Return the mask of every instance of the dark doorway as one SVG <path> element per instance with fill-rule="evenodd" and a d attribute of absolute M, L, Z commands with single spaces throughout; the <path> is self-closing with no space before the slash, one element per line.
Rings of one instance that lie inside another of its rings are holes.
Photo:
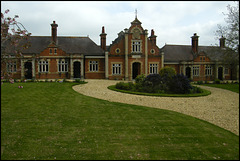
<path fill-rule="evenodd" d="M 78 62 L 74 62 L 74 78 L 80 78 L 81 76 L 80 70 L 81 72 L 80 67 L 80 62 L 76 61 Z"/>
<path fill-rule="evenodd" d="M 219 80 L 223 80 L 223 67 L 219 67 L 218 70 L 218 78 Z"/>
<path fill-rule="evenodd" d="M 32 79 L 32 62 L 27 62 L 24 64 L 25 74 L 25 79 Z"/>
<path fill-rule="evenodd" d="M 132 79 L 135 79 L 139 74 L 140 76 L 140 70 L 141 64 L 136 62 L 132 64 Z"/>
<path fill-rule="evenodd" d="M 185 71 L 186 73 L 187 78 L 190 79 L 191 77 L 191 68 L 190 67 L 186 67 Z"/>

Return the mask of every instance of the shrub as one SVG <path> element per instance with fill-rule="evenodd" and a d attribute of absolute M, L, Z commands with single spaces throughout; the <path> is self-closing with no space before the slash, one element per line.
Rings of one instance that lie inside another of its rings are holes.
<path fill-rule="evenodd" d="M 190 89 L 191 92 L 189 93 L 203 93 L 203 90 L 199 87 L 194 87 L 196 86 L 192 87 L 191 91 Z"/>
<path fill-rule="evenodd" d="M 160 74 L 151 74 L 149 75 L 145 78 L 145 79 L 143 83 L 143 91 L 150 93 L 158 93 L 156 92 L 162 90 L 162 86 L 163 82 L 162 77 L 161 78 Z"/>
<path fill-rule="evenodd" d="M 160 76 L 162 77 L 166 77 L 166 76 L 171 79 L 175 74 L 176 76 L 176 72 L 174 68 L 172 67 L 166 67 L 162 68 L 159 72 Z"/>
<path fill-rule="evenodd" d="M 198 86 L 199 85 L 203 84 L 203 81 L 197 81 Z"/>
<path fill-rule="evenodd" d="M 215 79 L 215 81 L 213 81 L 217 84 L 220 84 L 220 80 L 219 79 Z"/>
<path fill-rule="evenodd" d="M 80 83 L 80 79 L 75 79 L 75 82 Z"/>
<path fill-rule="evenodd" d="M 145 79 L 146 78 L 144 74 L 140 74 L 142 75 L 138 75 L 135 79 L 135 82 L 138 84 L 143 84 L 143 83 Z"/>
<path fill-rule="evenodd" d="M 160 74 L 149 74 L 145 79 L 145 81 L 147 81 L 151 82 L 153 87 L 159 85 L 161 82 L 162 84 L 162 76 L 161 78 Z"/>
<path fill-rule="evenodd" d="M 183 94 L 190 93 L 190 91 L 193 87 L 191 86 L 190 81 L 187 77 L 182 74 L 178 74 L 174 76 L 173 76 L 171 80 L 168 83 L 169 92 L 179 94 Z"/>
<path fill-rule="evenodd" d="M 135 88 L 133 83 L 131 82 L 126 83 L 122 82 L 120 82 L 116 84 L 116 88 L 118 89 L 127 90 L 134 90 Z"/>

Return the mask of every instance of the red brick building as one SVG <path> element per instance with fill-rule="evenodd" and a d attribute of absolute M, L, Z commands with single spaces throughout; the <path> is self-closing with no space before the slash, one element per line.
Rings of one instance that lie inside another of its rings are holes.
<path fill-rule="evenodd" d="M 51 26 L 52 36 L 31 36 L 29 40 L 32 46 L 22 51 L 23 55 L 21 58 L 15 58 L 12 50 L 7 51 L 12 55 L 11 62 L 7 64 L 7 71 L 13 74 L 13 78 L 18 79 L 74 79 L 78 78 L 83 79 L 106 79 L 131 80 L 135 79 L 137 75 L 142 74 L 148 75 L 149 74 L 157 73 L 165 66 L 171 66 L 175 68 L 178 73 L 182 73 L 195 81 L 202 80 L 213 80 L 217 78 L 222 79 L 239 79 L 238 74 L 239 66 L 233 73 L 223 63 L 218 61 L 219 56 L 223 53 L 224 47 L 224 37 L 220 41 L 220 47 L 198 46 L 198 37 L 196 33 L 192 37 L 192 44 L 188 46 L 186 45 L 165 45 L 161 50 L 156 44 L 156 36 L 153 29 L 148 38 L 148 30 L 144 29 L 136 16 L 134 21 L 131 22 L 131 26 L 118 33 L 118 37 L 107 47 L 106 42 L 107 35 L 103 26 L 100 36 L 101 43 L 99 46 L 88 37 L 69 37 L 57 36 L 57 25 L 54 20 Z"/>
<path fill-rule="evenodd" d="M 231 69 L 225 62 L 221 62 L 223 56 L 226 49 L 225 46 L 225 38 L 220 38 L 220 47 L 212 46 L 198 46 L 198 40 L 199 36 L 196 33 L 191 37 L 192 41 L 192 45 L 166 45 L 161 49 L 164 54 L 164 66 L 169 66 L 174 67 L 177 73 L 181 73 L 185 75 L 189 78 L 194 81 L 212 81 L 216 79 L 225 80 L 239 80 L 239 64 L 235 69 Z"/>

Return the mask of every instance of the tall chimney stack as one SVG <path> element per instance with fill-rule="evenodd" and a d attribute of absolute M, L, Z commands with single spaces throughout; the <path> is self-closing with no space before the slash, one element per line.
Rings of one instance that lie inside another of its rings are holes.
<path fill-rule="evenodd" d="M 54 20 L 52 25 L 51 23 L 52 29 L 52 40 L 57 46 L 57 28 L 58 26 L 55 22 Z"/>
<path fill-rule="evenodd" d="M 197 33 L 193 33 L 195 34 L 191 37 L 192 39 L 192 50 L 194 53 L 198 53 L 198 40 L 199 36 L 197 36 Z"/>
<path fill-rule="evenodd" d="M 105 52 L 106 48 L 106 36 L 107 34 L 105 32 L 104 25 L 102 28 L 102 33 L 100 34 L 101 40 L 100 38 L 101 43 L 101 47 Z"/>
<path fill-rule="evenodd" d="M 156 45 L 156 37 L 158 36 L 154 35 L 154 30 L 152 28 L 151 32 L 151 36 L 149 37 L 151 42 L 155 45 Z"/>
<path fill-rule="evenodd" d="M 225 39 L 227 39 L 222 36 L 219 40 L 220 40 L 220 48 L 225 48 Z"/>

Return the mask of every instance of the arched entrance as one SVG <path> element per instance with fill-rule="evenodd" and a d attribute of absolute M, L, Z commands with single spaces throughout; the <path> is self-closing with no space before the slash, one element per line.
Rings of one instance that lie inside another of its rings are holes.
<path fill-rule="evenodd" d="M 141 64 L 138 62 L 136 62 L 132 64 L 132 79 L 134 79 L 139 75 L 141 74 Z"/>
<path fill-rule="evenodd" d="M 24 64 L 25 74 L 25 79 L 32 79 L 32 62 L 27 62 Z"/>
<path fill-rule="evenodd" d="M 81 76 L 81 68 L 80 63 L 81 62 L 78 61 L 74 62 L 74 78 L 80 78 Z"/>
<path fill-rule="evenodd" d="M 219 80 L 223 80 L 223 67 L 219 67 L 218 70 L 218 78 Z"/>
<path fill-rule="evenodd" d="M 188 79 L 192 78 L 191 77 L 191 68 L 190 67 L 186 67 L 185 72 Z"/>

